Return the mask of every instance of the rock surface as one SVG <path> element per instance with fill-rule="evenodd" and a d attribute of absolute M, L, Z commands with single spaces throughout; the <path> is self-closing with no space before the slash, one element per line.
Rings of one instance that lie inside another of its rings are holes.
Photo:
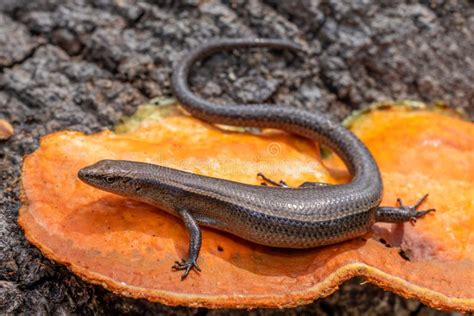
<path fill-rule="evenodd" d="M 171 95 L 169 81 L 172 63 L 190 48 L 211 37 L 235 37 L 254 36 L 287 38 L 303 44 L 309 50 L 305 57 L 285 52 L 251 51 L 216 55 L 203 62 L 191 79 L 194 90 L 207 98 L 222 102 L 278 102 L 287 105 L 328 112 L 340 119 L 355 109 L 361 108 L 374 101 L 406 98 L 431 102 L 443 102 L 474 116 L 474 58 L 474 6 L 471 2 L 423 1 L 409 4 L 368 1 L 271 1 L 169 1 L 100 0 L 96 1 L 24 0 L 2 0 L 0 7 L 0 117 L 13 125 L 16 134 L 0 144 L 0 313 L 45 314 L 106 314 L 110 313 L 149 314 L 163 313 L 197 315 L 230 313 L 200 309 L 176 308 L 117 296 L 98 286 L 89 285 L 46 258 L 26 241 L 16 222 L 19 205 L 19 178 L 22 156 L 33 151 L 42 135 L 62 129 L 73 129 L 90 133 L 111 127 L 121 115 L 132 113 L 137 105 L 152 97 L 167 97 Z M 316 313 L 346 315 L 369 314 L 431 315 L 440 313 L 414 301 L 404 299 L 370 285 L 359 285 L 364 280 L 352 280 L 328 298 L 292 310 L 254 310 L 252 314 L 287 314 Z M 248 311 L 230 311 L 231 314 L 244 314 Z"/>

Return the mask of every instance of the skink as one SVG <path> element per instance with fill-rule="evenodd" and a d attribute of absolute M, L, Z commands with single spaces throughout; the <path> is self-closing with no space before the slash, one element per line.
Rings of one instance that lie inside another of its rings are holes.
<path fill-rule="evenodd" d="M 399 223 L 409 221 L 413 222 L 435 209 L 420 211 L 416 210 L 428 195 L 423 196 L 414 206 L 404 206 L 400 199 L 398 207 L 380 207 L 383 190 L 381 175 L 376 162 L 364 144 L 351 132 L 322 114 L 273 104 L 255 104 L 227 105 L 210 102 L 197 96 L 190 91 L 188 79 L 191 68 L 194 63 L 217 52 L 239 48 L 261 47 L 302 51 L 298 45 L 284 40 L 264 39 L 222 39 L 209 42 L 193 50 L 177 63 L 173 71 L 172 84 L 174 94 L 184 108 L 194 116 L 208 122 L 238 126 L 281 129 L 317 141 L 333 150 L 345 163 L 352 176 L 352 182 L 341 185 L 330 185 L 322 183 L 303 183 L 299 188 L 287 187 L 284 182 L 276 183 L 262 175 L 263 179 L 273 185 L 261 186 L 244 184 L 200 175 L 147 163 L 118 160 L 103 160 L 80 170 L 77 176 L 84 182 L 97 188 L 151 204 L 182 219 L 189 233 L 189 257 L 175 263 L 174 270 L 184 270 L 183 280 L 193 268 L 200 271 L 197 261 L 201 244 L 200 224 L 233 234 L 258 244 L 276 247 L 293 248 L 309 248 L 341 242 L 367 233 L 375 222 Z"/>

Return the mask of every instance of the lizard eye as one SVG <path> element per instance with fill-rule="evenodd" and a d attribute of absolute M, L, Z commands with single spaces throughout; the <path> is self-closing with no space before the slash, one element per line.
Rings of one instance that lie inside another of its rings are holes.
<path fill-rule="evenodd" d="M 105 181 L 110 184 L 114 182 L 114 178 L 109 176 L 107 177 L 105 177 Z"/>

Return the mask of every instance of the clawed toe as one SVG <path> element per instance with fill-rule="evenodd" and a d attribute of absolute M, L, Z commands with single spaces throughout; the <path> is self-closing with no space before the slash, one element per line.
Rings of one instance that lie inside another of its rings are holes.
<path fill-rule="evenodd" d="M 427 199 L 428 195 L 429 194 L 425 194 L 415 205 L 411 206 L 408 207 L 410 211 L 412 214 L 410 219 L 410 223 L 413 225 L 416 223 L 417 219 L 422 217 L 431 212 L 435 212 L 436 210 L 433 208 L 427 210 L 419 211 L 417 210 L 420 205 Z M 401 200 L 400 203 L 401 205 Z"/>
<path fill-rule="evenodd" d="M 177 270 L 181 270 L 185 268 L 185 261 L 186 263 L 185 259 L 180 260 L 182 261 L 175 261 L 175 263 L 172 267 L 172 269 Z"/>
<path fill-rule="evenodd" d="M 187 260 L 183 259 L 180 261 L 175 261 L 175 263 L 172 267 L 173 270 L 177 271 L 181 270 L 185 270 L 180 280 L 184 280 L 188 275 L 192 268 L 194 268 L 198 271 L 201 272 L 201 270 L 195 260 L 189 259 Z"/>
<path fill-rule="evenodd" d="M 281 180 L 278 182 L 275 181 L 265 176 L 263 173 L 259 172 L 257 175 L 257 177 L 258 177 L 264 181 L 266 182 L 262 182 L 261 185 L 268 186 L 268 184 L 270 184 L 274 186 L 286 188 L 288 187 L 287 183 L 285 181 Z"/>
<path fill-rule="evenodd" d="M 437 210 L 433 209 L 427 209 L 429 210 L 420 211 L 416 211 L 415 209 L 415 212 L 410 219 L 410 223 L 413 225 L 415 224 L 418 218 L 422 218 L 423 217 L 427 214 L 431 212 L 435 212 Z"/>
<path fill-rule="evenodd" d="M 435 212 L 436 210 L 433 208 L 430 209 L 422 211 L 418 211 L 416 215 L 417 218 L 423 217 L 425 215 L 431 212 Z"/>

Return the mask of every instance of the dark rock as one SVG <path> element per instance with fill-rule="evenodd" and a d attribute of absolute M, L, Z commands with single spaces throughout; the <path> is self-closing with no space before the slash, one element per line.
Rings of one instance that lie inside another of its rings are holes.
<path fill-rule="evenodd" d="M 49 41 L 65 50 L 68 54 L 73 55 L 79 54 L 84 46 L 84 42 L 89 35 L 91 33 L 98 28 L 102 28 L 109 27 L 117 29 L 123 29 L 126 25 L 125 20 L 120 16 L 96 9 L 88 5 L 80 5 L 64 2 L 61 5 L 40 7 L 36 10 L 28 11 L 21 11 L 17 13 L 17 18 L 27 25 L 29 29 L 32 33 L 41 35 L 47 37 Z"/>
<path fill-rule="evenodd" d="M 409 4 L 390 5 L 376 9 L 369 2 L 364 5 L 348 3 L 342 10 L 337 4 L 327 6 L 330 12 L 338 11 L 338 15 L 328 16 L 320 32 L 322 41 L 325 48 L 321 57 L 322 77 L 331 91 L 335 93 L 340 100 L 357 107 L 367 103 L 384 99 L 415 99 L 429 102 L 444 101 L 452 106 L 461 108 L 473 114 L 474 91 L 468 88 L 474 80 L 474 72 L 465 69 L 473 69 L 472 56 L 474 52 L 474 6 L 469 6 L 449 16 L 438 18 L 436 12 L 422 4 Z M 459 8 L 449 8 L 447 4 L 444 10 L 454 10 Z"/>
<path fill-rule="evenodd" d="M 6 69 L 0 82 L 8 92 L 16 96 L 30 107 L 37 109 L 36 113 L 43 113 L 45 117 L 54 118 L 58 129 L 68 126 L 73 129 L 88 131 L 95 130 L 113 123 L 124 113 L 132 113 L 135 106 L 144 100 L 140 93 L 128 84 L 115 81 L 110 73 L 94 64 L 82 61 L 75 62 L 69 61 L 69 56 L 57 47 L 47 45 L 38 49 L 32 57 L 20 65 L 11 69 Z M 48 120 L 48 125 L 55 121 Z"/>
<path fill-rule="evenodd" d="M 77 35 L 66 29 L 58 29 L 52 32 L 52 42 L 56 44 L 64 50 L 70 55 L 75 55 L 79 54 L 83 46 L 79 39 Z"/>
<path fill-rule="evenodd" d="M 23 302 L 23 298 L 20 291 L 14 282 L 0 281 L 0 313 L 4 314 L 14 312 Z"/>
<path fill-rule="evenodd" d="M 235 96 L 235 99 L 242 103 L 249 103 L 253 102 L 258 103 L 263 103 L 269 99 L 275 93 L 279 83 L 277 80 L 266 80 L 261 77 L 250 76 L 252 77 L 242 77 L 238 78 L 235 82 L 235 87 L 233 95 Z"/>
<path fill-rule="evenodd" d="M 4 67 L 8 67 L 20 62 L 30 55 L 40 43 L 40 40 L 31 36 L 26 26 L 22 24 L 15 22 L 7 16 L 0 13 L 0 70 Z"/>

